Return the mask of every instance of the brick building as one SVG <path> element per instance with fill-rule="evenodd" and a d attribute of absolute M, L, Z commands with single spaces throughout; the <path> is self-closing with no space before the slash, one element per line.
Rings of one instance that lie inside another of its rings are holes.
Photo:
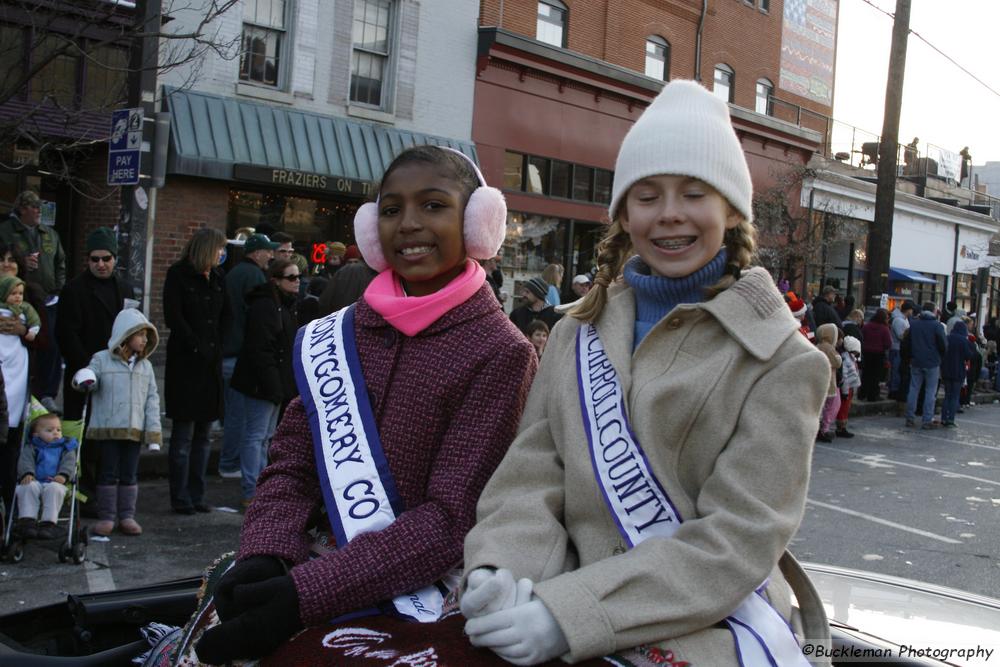
<path fill-rule="evenodd" d="M 615 157 L 623 135 L 668 79 L 696 79 L 730 102 L 732 119 L 747 156 L 756 190 L 772 187 L 791 166 L 804 167 L 825 139 L 831 109 L 838 5 L 835 0 L 628 0 L 612 2 L 562 2 L 558 0 L 481 0 L 475 106 L 472 133 L 487 180 L 502 184 L 511 210 L 502 268 L 516 283 L 538 274 L 544 265 L 555 260 L 566 265 L 566 288 L 573 275 L 590 269 L 593 247 L 605 219 Z"/>

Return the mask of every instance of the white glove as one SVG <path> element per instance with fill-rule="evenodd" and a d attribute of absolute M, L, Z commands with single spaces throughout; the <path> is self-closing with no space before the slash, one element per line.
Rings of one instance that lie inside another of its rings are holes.
<path fill-rule="evenodd" d="M 89 391 L 96 387 L 97 378 L 94 372 L 88 368 L 81 368 L 73 377 L 72 382 L 72 386 L 79 391 Z"/>
<path fill-rule="evenodd" d="M 478 617 L 522 604 L 530 600 L 532 585 L 531 580 L 525 578 L 515 582 L 513 575 L 510 571 L 502 568 L 495 571 L 488 568 L 477 568 L 469 574 L 466 592 L 461 596 L 460 610 L 467 619 Z"/>
<path fill-rule="evenodd" d="M 465 626 L 465 632 L 474 646 L 489 648 L 506 661 L 516 665 L 535 665 L 565 654 L 570 649 L 565 635 L 552 615 L 542 601 L 536 597 L 524 604 L 469 620 Z"/>

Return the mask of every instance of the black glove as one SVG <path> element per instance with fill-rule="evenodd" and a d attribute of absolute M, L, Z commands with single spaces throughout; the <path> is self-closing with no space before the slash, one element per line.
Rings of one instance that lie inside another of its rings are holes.
<path fill-rule="evenodd" d="M 196 645 L 196 653 L 201 661 L 212 664 L 223 664 L 233 660 L 261 658 L 271 653 L 304 627 L 299 617 L 298 596 L 291 576 L 285 575 L 262 582 L 237 585 L 233 592 L 236 605 L 247 610 L 235 618 L 206 631 Z"/>
<path fill-rule="evenodd" d="M 234 598 L 234 590 L 237 586 L 265 581 L 276 577 L 280 577 L 287 574 L 287 569 L 281 559 L 275 556 L 265 555 L 255 555 L 237 563 L 224 574 L 216 589 L 214 596 L 214 601 L 217 613 L 222 621 L 227 621 L 248 610 L 245 606 L 240 606 Z"/>

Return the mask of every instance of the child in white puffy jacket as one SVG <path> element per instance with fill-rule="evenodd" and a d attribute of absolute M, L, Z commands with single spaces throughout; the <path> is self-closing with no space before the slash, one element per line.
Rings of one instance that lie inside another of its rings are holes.
<path fill-rule="evenodd" d="M 861 377 L 858 365 L 861 357 L 861 342 L 853 336 L 845 336 L 840 354 L 842 360 L 841 375 L 839 386 L 841 397 L 841 405 L 836 418 L 836 437 L 851 438 L 855 435 L 846 429 L 852 400 L 856 392 L 861 386 Z"/>
<path fill-rule="evenodd" d="M 88 366 L 77 372 L 73 379 L 73 386 L 79 390 L 93 392 L 87 436 L 89 446 L 96 446 L 100 454 L 97 493 L 98 521 L 92 529 L 96 535 L 109 536 L 116 526 L 124 535 L 140 535 L 143 529 L 134 519 L 138 491 L 137 478 L 140 449 L 142 442 L 157 450 L 162 440 L 159 397 L 153 368 L 148 359 L 158 344 L 158 333 L 154 326 L 137 309 L 124 309 L 116 317 L 107 349 L 94 354 Z"/>

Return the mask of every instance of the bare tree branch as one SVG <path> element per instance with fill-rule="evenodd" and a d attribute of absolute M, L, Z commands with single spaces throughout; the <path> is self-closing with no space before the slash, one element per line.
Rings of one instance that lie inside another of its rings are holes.
<path fill-rule="evenodd" d="M 39 169 L 46 175 L 61 177 L 86 197 L 88 191 L 72 175 L 73 153 L 87 150 L 106 139 L 106 113 L 126 103 L 126 81 L 144 71 L 155 70 L 159 75 L 183 67 L 182 86 L 189 87 L 198 75 L 207 56 L 230 60 L 239 56 L 240 37 L 224 36 L 218 19 L 238 5 L 240 0 L 172 0 L 163 3 L 161 25 L 145 30 L 135 30 L 135 9 L 111 1 L 57 0 L 0 0 L 0 62 L 6 64 L 0 76 L 0 145 L 28 146 L 39 155 Z M 160 49 L 157 65 L 145 68 L 130 68 L 128 50 L 144 38 L 154 36 L 159 39 Z M 168 26 L 182 13 L 185 19 L 174 32 Z M 19 169 L 25 166 L 0 163 L 4 168 Z"/>

